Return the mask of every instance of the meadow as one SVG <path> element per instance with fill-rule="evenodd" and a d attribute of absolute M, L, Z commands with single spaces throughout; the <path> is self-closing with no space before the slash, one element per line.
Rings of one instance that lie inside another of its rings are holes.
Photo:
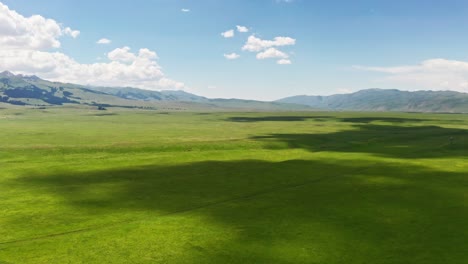
<path fill-rule="evenodd" d="M 328 263 L 468 263 L 468 115 L 454 114 L 311 112 L 214 113 L 162 112 L 147 110 L 110 109 L 105 111 L 85 109 L 19 109 L 0 109 L 0 263 Z"/>

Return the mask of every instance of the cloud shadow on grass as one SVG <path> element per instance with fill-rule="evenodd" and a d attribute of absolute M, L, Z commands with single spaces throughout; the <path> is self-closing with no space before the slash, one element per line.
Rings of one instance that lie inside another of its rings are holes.
<path fill-rule="evenodd" d="M 102 225 L 122 213 L 123 221 L 138 221 L 143 219 L 127 219 L 128 214 L 146 212 L 166 217 L 177 215 L 189 218 L 194 215 L 202 215 L 229 230 L 238 230 L 235 238 L 213 248 L 208 248 L 198 240 L 197 234 L 191 234 L 197 249 L 205 249 L 202 253 L 192 247 L 184 249 L 184 256 L 193 256 L 192 263 L 220 262 L 241 263 L 262 263 L 266 261 L 278 263 L 370 263 L 373 259 L 380 263 L 455 263 L 468 258 L 465 252 L 468 234 L 465 221 L 468 217 L 465 197 L 467 182 L 466 174 L 433 170 L 425 167 L 387 163 L 372 163 L 368 161 L 356 160 L 346 162 L 330 160 L 326 161 L 294 160 L 279 162 L 269 162 L 257 160 L 243 160 L 227 162 L 210 161 L 172 166 L 159 165 L 81 173 L 68 172 L 51 175 L 23 176 L 12 184 L 19 185 L 39 196 L 46 195 L 60 198 L 77 215 L 63 216 L 69 224 L 64 232 L 92 221 L 102 221 Z M 46 225 L 31 222 L 31 216 L 18 215 L 9 225 L 13 226 L 25 221 L 37 232 L 36 236 L 47 233 L 57 220 L 50 216 Z M 152 237 L 157 244 L 158 234 L 149 234 L 143 242 L 150 243 Z M 180 226 L 188 233 L 192 229 Z"/>
<path fill-rule="evenodd" d="M 275 116 L 236 116 L 227 118 L 226 121 L 235 122 L 250 122 L 248 123 L 257 122 L 297 122 L 310 120 L 319 121 L 331 121 L 351 123 L 360 123 L 362 124 L 376 122 L 399 123 L 410 123 L 434 121 L 433 119 L 412 118 L 398 117 L 384 117 L 380 116 L 370 117 L 342 117 L 326 115 L 303 115 L 299 116 L 295 115 L 279 115 Z"/>
<path fill-rule="evenodd" d="M 260 122 L 290 122 L 305 121 L 310 119 L 313 120 L 328 118 L 331 118 L 331 116 L 313 115 L 295 116 L 291 116 L 283 115 L 281 116 L 255 116 L 257 117 L 242 116 L 230 117 L 226 119 L 227 121 L 234 122 L 243 122 L 247 123 Z"/>
<path fill-rule="evenodd" d="M 405 126 L 363 124 L 352 126 L 349 130 L 345 130 L 323 134 L 306 133 L 294 134 L 274 134 L 251 137 L 253 139 L 271 143 L 280 142 L 287 143 L 286 148 L 301 148 L 312 152 L 325 151 L 352 153 L 368 153 L 386 157 L 405 158 L 433 158 L 463 156 L 468 155 L 468 130 L 452 128 L 445 128 L 437 126 Z"/>

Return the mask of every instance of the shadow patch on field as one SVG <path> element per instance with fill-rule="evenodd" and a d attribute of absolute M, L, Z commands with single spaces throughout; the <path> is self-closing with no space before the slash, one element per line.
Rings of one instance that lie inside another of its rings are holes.
<path fill-rule="evenodd" d="M 94 114 L 90 114 L 90 116 L 115 116 L 119 114 L 116 113 L 98 113 Z"/>
<path fill-rule="evenodd" d="M 23 177 L 14 183 L 22 185 L 31 192 L 56 196 L 70 206 L 70 211 L 81 213 L 68 216 L 69 229 L 87 219 L 102 219 L 105 228 L 105 221 L 116 222 L 105 215 L 127 212 L 154 212 L 163 217 L 182 215 L 189 218 L 191 214 L 203 215 L 226 228 L 226 232 L 236 232 L 236 238 L 203 253 L 193 248 L 187 248 L 184 254 L 193 255 L 193 262 L 203 263 L 214 259 L 221 263 L 231 261 L 247 263 L 261 263 L 267 259 L 277 259 L 276 263 L 310 263 L 318 260 L 322 263 L 369 263 L 373 259 L 387 259 L 389 263 L 447 263 L 468 257 L 465 253 L 468 234 L 466 227 L 468 211 L 464 194 L 467 190 L 467 174 L 440 171 L 418 166 L 384 163 L 375 164 L 362 160 L 336 161 L 321 161 L 293 160 L 281 162 L 268 162 L 256 160 L 226 162 L 210 161 L 173 166 L 149 166 L 82 173 L 69 173 Z M 54 225 L 55 220 L 52 216 L 41 225 L 28 227 L 37 229 L 39 234 L 47 234 L 47 228 Z M 18 217 L 8 225 L 13 225 L 30 221 L 30 216 Z M 159 234 L 148 234 L 142 241 L 147 243 L 153 239 L 156 244 Z M 146 219 L 122 219 L 126 221 L 137 221 Z M 192 234 L 194 242 L 200 234 Z M 288 255 L 293 259 L 280 259 Z M 189 228 L 182 232 L 191 232 Z"/>
<path fill-rule="evenodd" d="M 369 153 L 384 156 L 403 158 L 422 158 L 437 157 L 468 156 L 468 130 L 463 129 L 447 128 L 436 126 L 405 126 L 375 125 L 367 124 L 365 125 L 355 125 L 349 130 L 340 131 L 326 134 L 274 134 L 252 137 L 252 139 L 268 142 L 278 142 L 287 143 L 287 148 L 302 148 L 313 152 L 322 151 L 327 151 L 357 153 Z"/>
<path fill-rule="evenodd" d="M 343 122 L 360 123 L 369 123 L 378 121 L 382 122 L 395 123 L 404 123 L 409 122 L 413 123 L 418 122 L 435 121 L 430 119 L 409 118 L 388 117 L 355 117 L 353 118 L 344 118 L 338 119 Z"/>
<path fill-rule="evenodd" d="M 320 116 L 274 116 L 252 117 L 245 117 L 247 116 L 239 117 L 231 117 L 227 119 L 227 121 L 236 122 L 263 122 L 267 121 L 278 122 L 290 122 L 305 121 L 309 119 L 313 119 L 313 120 L 317 119 L 332 118 L 331 116 L 322 116 L 318 115 Z"/>
<path fill-rule="evenodd" d="M 374 122 L 401 123 L 431 122 L 435 120 L 429 119 L 414 118 L 392 117 L 354 117 L 342 118 L 334 116 L 308 115 L 302 116 L 263 116 L 255 117 L 243 116 L 239 116 L 227 118 L 227 121 L 236 122 L 263 122 L 267 121 L 274 122 L 286 122 L 291 121 L 293 122 L 310 120 L 319 121 L 332 121 L 350 123 L 362 123 L 366 124 Z M 454 120 L 448 120 L 446 121 L 454 121 Z M 456 122 L 461 120 L 455 120 Z"/>

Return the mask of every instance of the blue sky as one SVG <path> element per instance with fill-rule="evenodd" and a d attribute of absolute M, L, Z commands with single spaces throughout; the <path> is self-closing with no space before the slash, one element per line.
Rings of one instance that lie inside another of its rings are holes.
<path fill-rule="evenodd" d="M 153 72 L 140 68 L 137 76 L 130 76 L 122 81 L 122 85 L 130 85 L 150 89 L 167 89 L 178 88 L 209 97 L 230 97 L 269 100 L 300 94 L 329 94 L 349 92 L 372 87 L 412 90 L 426 89 L 468 91 L 468 1 L 324 1 L 302 0 L 281 1 L 277 0 L 232 0 L 228 1 L 210 0 L 203 1 L 179 0 L 88 1 L 48 0 L 41 1 L 21 0 L 0 0 L 8 9 L 28 18 L 36 14 L 55 21 L 63 28 L 68 27 L 79 32 L 78 36 L 53 35 L 60 43 L 60 47 L 44 46 L 40 48 L 21 44 L 21 48 L 41 53 L 44 58 L 48 58 L 44 52 L 63 54 L 80 64 L 72 69 L 95 68 L 92 64 L 118 62 L 124 64 L 133 64 L 132 60 L 115 59 L 119 54 L 132 52 L 137 55 L 140 49 L 146 49 L 157 54 L 157 60 L 154 56 L 144 57 L 139 63 L 147 68 L 155 68 Z M 17 72 L 34 74 L 52 79 L 96 85 L 119 85 L 119 82 L 100 82 L 106 78 L 95 74 L 72 75 L 46 72 L 50 67 L 35 68 L 29 65 L 4 64 L 0 69 L 12 66 Z M 277 37 L 287 37 L 295 40 L 293 44 L 264 47 L 257 51 L 242 50 L 251 35 L 265 43 Z M 257 59 L 258 54 L 267 51 L 270 47 L 282 53 L 275 58 Z M 225 38 L 220 33 L 233 29 L 235 37 Z M 236 53 L 240 58 L 228 60 L 223 54 Z M 250 32 L 237 32 L 236 25 L 246 26 Z M 102 38 L 108 38 L 112 42 L 104 45 L 95 43 Z M 277 63 L 281 59 L 291 63 L 282 65 Z M 103 69 L 119 72 L 102 64 Z M 119 65 L 121 71 L 126 71 L 125 65 Z M 0 25 L 0 47 L 2 30 Z M 127 46 L 132 50 L 121 50 Z M 163 73 L 157 73 L 159 66 Z"/>

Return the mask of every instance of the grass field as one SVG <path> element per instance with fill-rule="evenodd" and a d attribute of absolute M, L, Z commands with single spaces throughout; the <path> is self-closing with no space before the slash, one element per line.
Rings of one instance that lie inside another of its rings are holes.
<path fill-rule="evenodd" d="M 0 263 L 297 263 L 464 263 L 468 263 L 468 115 L 446 114 L 362 113 L 161 113 L 150 111 L 55 109 L 39 110 L 1 109 L 0 118 Z"/>

